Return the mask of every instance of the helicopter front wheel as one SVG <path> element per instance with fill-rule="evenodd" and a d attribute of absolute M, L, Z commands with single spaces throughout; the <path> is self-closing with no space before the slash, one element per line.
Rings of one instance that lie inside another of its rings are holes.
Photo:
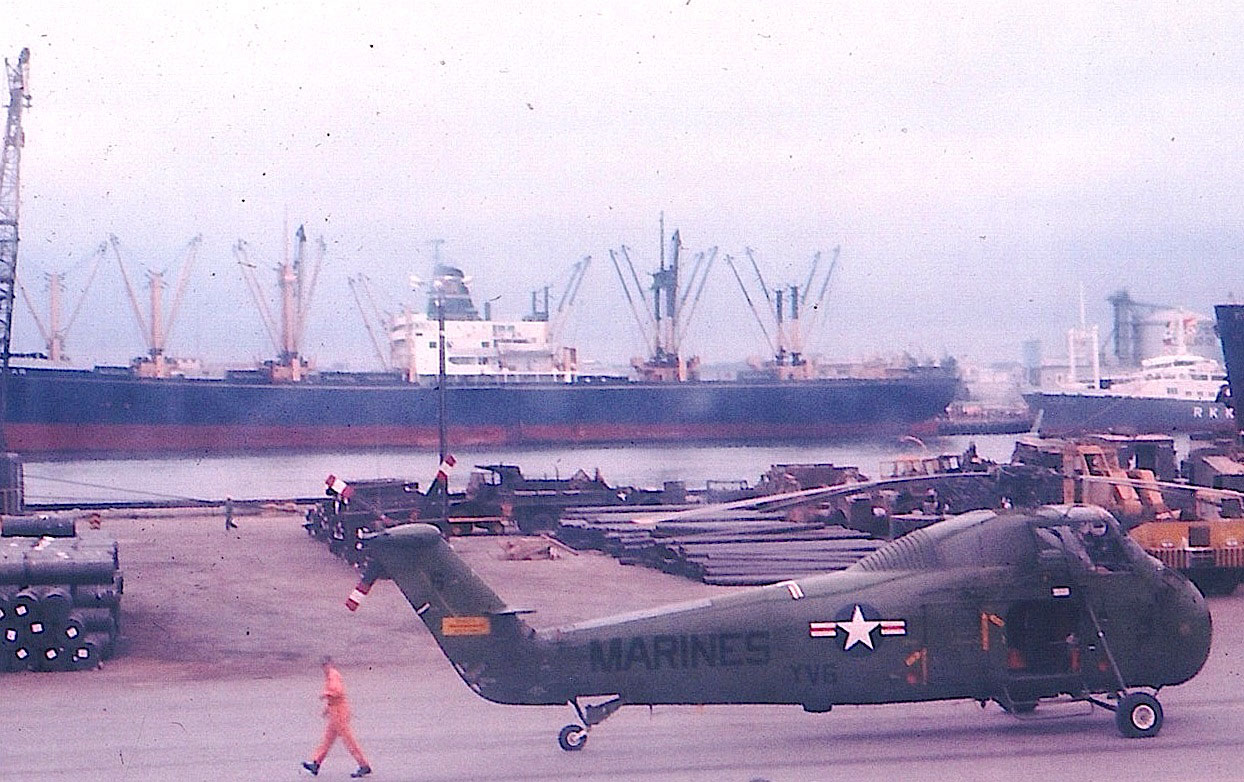
<path fill-rule="evenodd" d="M 1130 738 L 1144 738 L 1156 736 L 1163 723 L 1163 710 L 1157 698 L 1145 692 L 1131 692 L 1119 699 L 1115 714 L 1116 725 L 1122 736 Z"/>
<path fill-rule="evenodd" d="M 576 751 L 581 750 L 586 743 L 588 736 L 588 732 L 586 728 L 576 724 L 570 724 L 563 727 L 558 734 L 558 743 L 562 750 L 569 751 Z"/>

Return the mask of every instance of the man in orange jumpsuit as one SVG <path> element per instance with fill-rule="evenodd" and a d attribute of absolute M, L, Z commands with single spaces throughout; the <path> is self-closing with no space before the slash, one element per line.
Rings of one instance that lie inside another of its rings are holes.
<path fill-rule="evenodd" d="M 324 735 L 311 760 L 301 765 L 313 775 L 318 775 L 320 766 L 336 739 L 340 737 L 358 764 L 358 769 L 349 776 L 353 778 L 360 778 L 370 774 L 372 770 L 352 732 L 349 722 L 350 713 L 342 678 L 330 657 L 324 656 L 321 661 L 323 671 L 325 675 L 324 688 L 320 696 L 325 702 L 323 714 L 327 719 Z"/>

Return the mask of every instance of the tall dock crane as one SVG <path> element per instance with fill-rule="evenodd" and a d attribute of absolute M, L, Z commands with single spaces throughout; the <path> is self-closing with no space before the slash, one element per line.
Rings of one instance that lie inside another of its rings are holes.
<path fill-rule="evenodd" d="M 19 234 L 20 184 L 20 158 L 24 140 L 22 125 L 22 112 L 31 104 L 28 87 L 30 49 L 23 48 L 15 65 L 4 60 L 9 92 L 9 100 L 3 150 L 0 154 L 0 449 L 7 447 L 3 424 L 3 418 L 7 402 L 7 381 L 11 351 L 11 341 Z"/>

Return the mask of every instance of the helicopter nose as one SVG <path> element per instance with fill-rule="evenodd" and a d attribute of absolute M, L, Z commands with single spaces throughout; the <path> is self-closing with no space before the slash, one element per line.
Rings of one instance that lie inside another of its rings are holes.
<path fill-rule="evenodd" d="M 1174 587 L 1165 611 L 1170 653 L 1167 664 L 1169 684 L 1179 684 L 1190 679 L 1198 673 L 1208 658 L 1212 637 L 1212 621 L 1208 605 L 1199 591 L 1187 579 L 1180 578 Z"/>

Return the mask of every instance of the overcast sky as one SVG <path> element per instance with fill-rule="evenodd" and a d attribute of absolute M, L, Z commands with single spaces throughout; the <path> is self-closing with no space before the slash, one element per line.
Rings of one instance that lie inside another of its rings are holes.
<path fill-rule="evenodd" d="M 1038 338 L 1057 353 L 1083 284 L 1091 318 L 1108 331 L 1107 294 L 1126 285 L 1136 298 L 1208 312 L 1240 285 L 1244 14 L 1238 5 L 759 3 L 236 3 L 186 11 L 167 3 L 3 2 L 0 52 L 11 60 L 30 46 L 32 105 L 26 117 L 19 272 L 36 300 L 46 302 L 45 271 L 65 271 L 73 305 L 95 246 L 114 232 L 136 277 L 144 266 L 174 271 L 192 235 L 205 236 L 169 351 L 224 361 L 267 357 L 273 354 L 229 248 L 243 237 L 271 289 L 286 217 L 329 245 L 304 348 L 324 365 L 345 359 L 366 368 L 372 352 L 344 280 L 366 271 L 387 302 L 401 299 L 411 272 L 427 274 L 432 239 L 473 278 L 478 301 L 500 295 L 495 312 L 518 316 L 534 287 L 561 283 L 580 256 L 594 257 L 574 326 L 582 357 L 621 361 L 641 347 L 607 253 L 625 243 L 642 267 L 656 266 L 659 212 L 691 252 L 713 246 L 738 256 L 751 245 L 771 282 L 801 282 L 814 251 L 842 247 L 817 347 L 834 358 L 899 350 L 1018 360 L 1023 339 Z M 113 264 L 103 268 L 69 336 L 69 350 L 85 363 L 124 360 L 144 349 Z M 726 266 L 718 264 L 690 333 L 688 349 L 716 362 L 765 352 L 765 344 Z M 38 349 L 36 330 L 24 313 L 16 325 L 16 348 Z"/>

